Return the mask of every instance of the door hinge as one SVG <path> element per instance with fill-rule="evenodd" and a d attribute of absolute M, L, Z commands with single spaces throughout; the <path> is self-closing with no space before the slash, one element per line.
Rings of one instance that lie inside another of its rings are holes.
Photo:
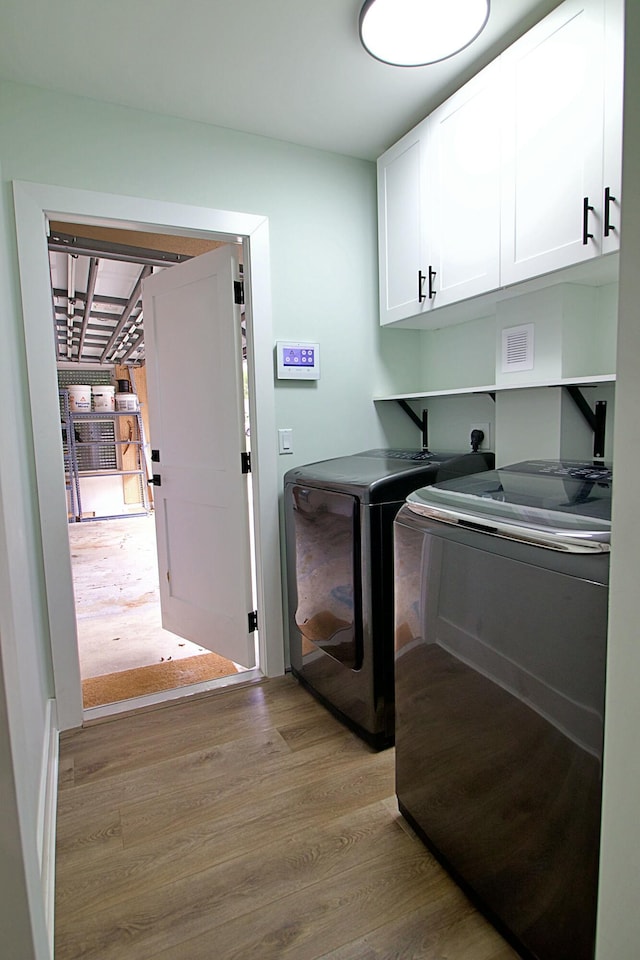
<path fill-rule="evenodd" d="M 244 304 L 244 281 L 234 281 L 234 303 L 240 305 Z"/>
<path fill-rule="evenodd" d="M 247 474 L 251 472 L 251 456 L 250 452 L 241 452 L 241 457 L 242 473 Z"/>
<path fill-rule="evenodd" d="M 151 461 L 154 462 L 160 462 L 160 454 L 159 450 L 155 449 L 152 449 L 151 454 Z"/>
<path fill-rule="evenodd" d="M 153 474 L 151 479 L 147 482 L 152 485 L 158 486 L 162 485 L 161 476 L 162 475 L 157 474 Z"/>
<path fill-rule="evenodd" d="M 258 627 L 258 614 L 257 609 L 248 613 L 248 632 L 252 633 L 256 631 Z"/>

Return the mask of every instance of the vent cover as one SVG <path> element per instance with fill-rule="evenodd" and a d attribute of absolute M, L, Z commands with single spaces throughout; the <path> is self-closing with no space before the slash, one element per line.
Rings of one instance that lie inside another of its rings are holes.
<path fill-rule="evenodd" d="M 501 372 L 506 373 L 533 370 L 534 366 L 534 324 L 527 324 L 518 326 L 502 329 L 502 357 Z"/>

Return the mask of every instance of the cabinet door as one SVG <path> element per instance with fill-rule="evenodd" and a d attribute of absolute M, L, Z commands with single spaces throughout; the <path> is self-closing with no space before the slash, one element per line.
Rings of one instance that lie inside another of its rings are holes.
<path fill-rule="evenodd" d="M 423 154 L 426 147 L 426 123 L 423 122 L 398 142 L 378 160 L 378 215 L 380 322 L 386 324 L 413 316 L 425 309 L 425 302 L 419 302 L 419 272 L 424 269 L 422 212 L 424 201 L 422 178 L 423 168 Z"/>
<path fill-rule="evenodd" d="M 622 140 L 624 68 L 624 0 L 606 0 L 605 6 L 604 83 L 604 145 L 603 198 L 603 229 L 602 252 L 607 254 L 618 250 L 620 243 Z"/>
<path fill-rule="evenodd" d="M 447 101 L 430 116 L 430 134 L 426 161 L 432 176 L 423 178 L 428 185 L 428 220 L 426 224 L 429 266 L 435 271 L 433 307 L 453 303 L 498 287 L 500 259 L 500 156 L 501 118 L 499 88 L 500 63 L 496 61 L 480 73 Z"/>
<path fill-rule="evenodd" d="M 595 256 L 602 252 L 603 74 L 603 0 L 568 0 L 515 44 L 502 56 L 505 103 L 504 171 L 502 205 L 501 281 L 503 285 L 537 276 Z M 583 220 L 585 203 L 594 208 L 588 211 L 586 232 Z M 584 243 L 583 231 L 594 235 Z"/>

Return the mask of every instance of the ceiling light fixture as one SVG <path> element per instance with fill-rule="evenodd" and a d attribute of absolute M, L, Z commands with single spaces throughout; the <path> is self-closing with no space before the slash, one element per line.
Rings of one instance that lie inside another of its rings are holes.
<path fill-rule="evenodd" d="M 448 58 L 465 48 L 481 33 L 489 18 L 490 0 L 366 0 L 360 12 L 359 27 L 361 42 L 371 56 L 387 64 L 402 66 L 420 66 L 438 62 Z"/>

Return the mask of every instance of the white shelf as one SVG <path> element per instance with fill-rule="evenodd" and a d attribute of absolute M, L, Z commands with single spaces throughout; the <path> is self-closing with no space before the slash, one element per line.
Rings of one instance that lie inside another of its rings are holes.
<path fill-rule="evenodd" d="M 520 389 L 532 389 L 546 387 L 569 386 L 592 386 L 615 381 L 616 374 L 605 374 L 588 377 L 565 378 L 555 381 L 547 381 L 513 384 L 496 384 L 449 389 L 379 396 L 373 398 L 374 402 L 420 399 L 430 397 L 440 397 L 475 394 L 480 393 L 490 393 Z"/>

